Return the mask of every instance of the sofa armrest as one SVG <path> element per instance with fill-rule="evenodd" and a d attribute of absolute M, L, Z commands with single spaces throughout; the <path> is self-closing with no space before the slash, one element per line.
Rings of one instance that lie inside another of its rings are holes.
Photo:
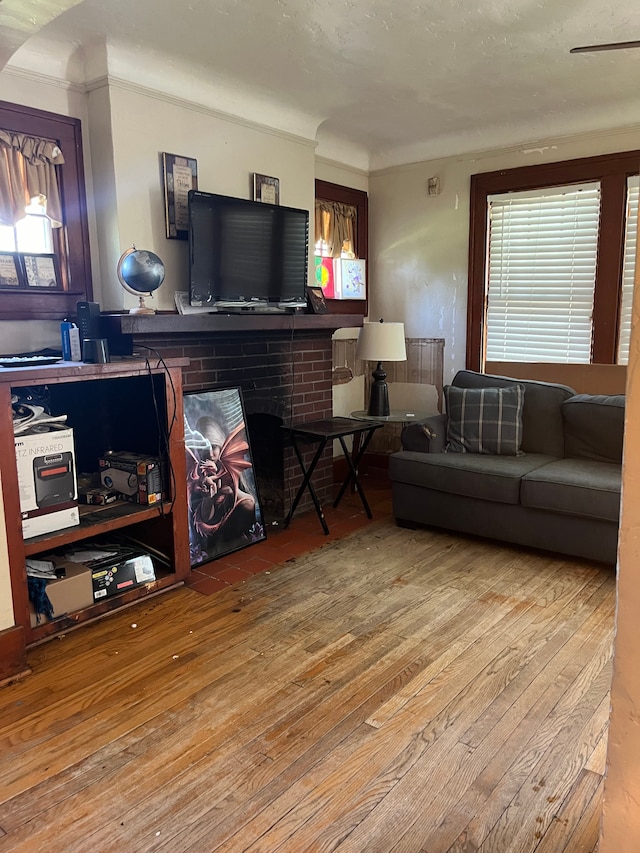
<path fill-rule="evenodd" d="M 404 428 L 401 433 L 402 448 L 406 450 L 429 453 L 443 452 L 446 441 L 446 427 L 447 419 L 445 414 L 432 416 L 419 422 L 413 423 Z"/>

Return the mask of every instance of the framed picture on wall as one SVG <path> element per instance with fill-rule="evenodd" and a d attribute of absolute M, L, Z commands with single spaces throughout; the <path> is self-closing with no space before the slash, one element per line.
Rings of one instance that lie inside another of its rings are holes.
<path fill-rule="evenodd" d="M 184 404 L 190 558 L 193 567 L 266 539 L 241 392 L 239 388 L 184 393 Z"/>
<path fill-rule="evenodd" d="M 280 202 L 280 182 L 278 178 L 263 175 L 255 173 L 253 175 L 253 196 L 255 201 L 278 205 Z"/>
<path fill-rule="evenodd" d="M 162 163 L 165 215 L 166 235 L 167 239 L 188 239 L 188 191 L 198 189 L 197 174 L 197 161 L 193 158 L 166 153 L 162 153 Z"/>
<path fill-rule="evenodd" d="M 57 267 L 57 257 L 53 254 L 24 254 L 22 257 L 27 287 L 42 288 L 60 289 L 60 280 Z"/>
<path fill-rule="evenodd" d="M 0 252 L 0 288 L 16 288 L 23 286 L 23 279 L 20 258 L 16 253 Z"/>

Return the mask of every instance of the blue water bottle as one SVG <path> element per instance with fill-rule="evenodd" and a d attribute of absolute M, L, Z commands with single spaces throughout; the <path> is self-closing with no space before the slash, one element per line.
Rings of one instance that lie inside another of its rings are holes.
<path fill-rule="evenodd" d="M 65 319 L 60 325 L 62 346 L 62 356 L 65 361 L 72 361 L 71 350 L 70 332 L 74 325 L 74 324 Z"/>
<path fill-rule="evenodd" d="M 62 354 L 65 361 L 81 361 L 81 354 L 79 334 L 79 330 L 76 324 L 70 322 L 66 320 L 61 323 Z"/>

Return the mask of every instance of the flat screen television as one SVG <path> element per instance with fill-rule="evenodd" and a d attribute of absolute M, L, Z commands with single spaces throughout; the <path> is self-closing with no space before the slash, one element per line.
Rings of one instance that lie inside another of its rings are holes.
<path fill-rule="evenodd" d="M 269 305 L 306 305 L 306 289 L 309 258 L 309 211 L 194 190 L 188 194 L 189 232 L 189 257 L 190 301 L 192 305 L 216 308 Z"/>

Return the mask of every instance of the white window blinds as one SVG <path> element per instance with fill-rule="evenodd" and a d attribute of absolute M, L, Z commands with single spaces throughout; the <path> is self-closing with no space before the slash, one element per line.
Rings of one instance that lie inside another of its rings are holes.
<path fill-rule="evenodd" d="M 489 246 L 487 272 L 486 361 L 589 363 L 591 354 L 592 318 L 600 209 L 600 185 L 595 183 L 489 196 L 488 202 L 489 228 Z"/>
<path fill-rule="evenodd" d="M 632 320 L 632 308 L 636 259 L 638 216 L 638 207 L 640 200 L 640 176 L 631 176 L 627 182 L 627 199 L 622 290 L 620 308 L 620 318 L 617 363 L 622 364 L 628 364 L 628 359 Z"/>

